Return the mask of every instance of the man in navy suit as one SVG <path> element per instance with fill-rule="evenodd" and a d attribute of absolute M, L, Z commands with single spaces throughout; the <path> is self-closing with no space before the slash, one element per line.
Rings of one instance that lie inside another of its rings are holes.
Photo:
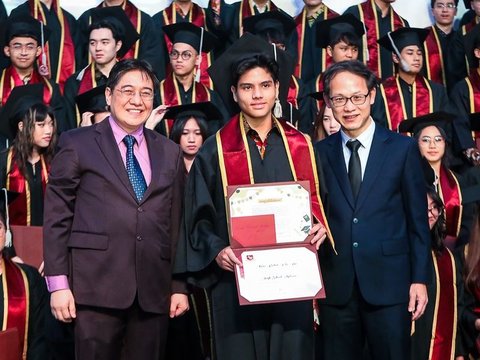
<path fill-rule="evenodd" d="M 320 304 L 324 359 L 347 360 L 357 358 L 365 348 L 365 340 L 373 359 L 397 359 L 405 360 L 410 358 L 410 335 L 411 323 L 423 314 L 427 301 L 426 283 L 428 278 L 430 244 L 427 216 L 426 192 L 418 147 L 411 138 L 394 133 L 375 124 L 370 115 L 370 107 L 376 96 L 376 76 L 359 61 L 336 63 L 324 73 L 324 98 L 342 128 L 340 132 L 329 137 L 316 145 L 320 166 L 325 178 L 327 192 L 329 221 L 335 242 L 335 249 L 328 244 L 321 246 L 319 254 L 327 297 Z"/>

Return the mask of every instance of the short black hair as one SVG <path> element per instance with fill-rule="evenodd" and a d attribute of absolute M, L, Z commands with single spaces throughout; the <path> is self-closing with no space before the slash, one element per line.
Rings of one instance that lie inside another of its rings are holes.
<path fill-rule="evenodd" d="M 330 86 L 331 82 L 336 75 L 343 72 L 348 72 L 364 78 L 367 84 L 368 92 L 378 85 L 378 81 L 374 73 L 364 64 L 358 60 L 350 61 L 341 61 L 343 62 L 336 63 L 331 66 L 324 72 L 323 77 L 324 89 L 324 93 L 328 98 L 330 95 Z"/>
<path fill-rule="evenodd" d="M 107 19 L 103 19 L 93 23 L 89 26 L 88 31 L 89 37 L 93 30 L 102 29 L 107 29 L 111 30 L 113 38 L 114 38 L 116 42 L 121 41 L 123 40 L 124 36 L 124 34 L 123 29 L 119 29 L 115 24 Z"/>
<path fill-rule="evenodd" d="M 106 85 L 110 90 L 113 90 L 125 73 L 132 71 L 138 70 L 152 80 L 154 90 L 158 87 L 159 81 L 153 70 L 151 66 L 147 61 L 138 59 L 126 59 L 116 63 L 113 67 L 108 78 Z"/>
<path fill-rule="evenodd" d="M 239 61 L 233 66 L 232 73 L 232 85 L 236 88 L 239 80 L 241 76 L 249 70 L 259 67 L 262 68 L 270 74 L 275 82 L 278 82 L 279 76 L 279 67 L 276 61 L 272 58 L 264 54 L 258 54 L 245 58 Z"/>
<path fill-rule="evenodd" d="M 170 138 L 173 141 L 178 144 L 180 143 L 180 139 L 182 135 L 185 126 L 188 121 L 192 118 L 196 121 L 200 129 L 200 131 L 203 141 L 207 138 L 208 134 L 207 135 L 208 129 L 207 121 L 204 117 L 200 116 L 184 115 L 179 115 L 175 120 L 171 131 Z"/>
<path fill-rule="evenodd" d="M 434 6 L 437 0 L 431 0 L 431 8 L 434 8 Z M 455 6 L 458 6 L 459 0 L 454 0 L 455 4 Z"/>
<path fill-rule="evenodd" d="M 330 40 L 330 44 L 329 44 L 332 48 L 336 45 L 342 41 L 348 45 L 349 46 L 354 46 L 358 48 L 360 47 L 361 43 L 361 38 L 356 35 L 351 33 L 352 32 L 343 32 L 345 33 L 338 32 L 340 33 L 335 33 Z"/>

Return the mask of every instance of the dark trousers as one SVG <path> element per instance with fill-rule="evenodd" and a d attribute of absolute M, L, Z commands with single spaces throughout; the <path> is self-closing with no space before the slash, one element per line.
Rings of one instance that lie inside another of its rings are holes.
<path fill-rule="evenodd" d="M 150 360 L 161 360 L 165 359 L 164 353 L 168 326 L 168 314 L 161 315 L 144 312 L 136 300 L 130 308 L 122 310 L 77 305 L 77 317 L 75 321 L 75 352 L 77 360 L 131 360 L 135 359 Z"/>
<path fill-rule="evenodd" d="M 369 356 L 372 360 L 410 360 L 410 341 L 411 315 L 407 309 L 409 304 L 405 303 L 387 306 L 375 306 L 367 303 L 363 298 L 357 285 L 355 285 L 350 299 L 347 304 L 342 306 L 320 305 L 320 316 L 323 353 L 323 360 L 342 360 L 361 359 L 367 345 Z"/>

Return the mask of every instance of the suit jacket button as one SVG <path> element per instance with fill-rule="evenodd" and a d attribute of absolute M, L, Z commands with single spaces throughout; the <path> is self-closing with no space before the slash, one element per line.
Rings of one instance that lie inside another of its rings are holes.
<path fill-rule="evenodd" d="M 138 212 L 143 212 L 144 211 L 142 207 L 140 207 L 136 210 L 138 210 Z"/>
<path fill-rule="evenodd" d="M 138 235 L 136 238 L 137 241 L 142 241 L 142 236 Z"/>
<path fill-rule="evenodd" d="M 360 245 L 356 242 L 354 242 L 353 245 L 354 248 L 356 248 Z"/>
<path fill-rule="evenodd" d="M 356 224 L 357 224 L 359 220 L 357 219 L 359 218 L 353 218 L 353 223 Z"/>

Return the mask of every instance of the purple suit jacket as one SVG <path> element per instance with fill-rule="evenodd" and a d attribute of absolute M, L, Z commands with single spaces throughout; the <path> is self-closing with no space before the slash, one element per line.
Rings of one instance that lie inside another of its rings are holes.
<path fill-rule="evenodd" d="M 67 275 L 77 304 L 119 309 L 125 309 L 132 305 L 137 293 L 139 304 L 144 311 L 155 313 L 168 313 L 171 292 L 186 292 L 184 284 L 171 280 L 171 262 L 174 257 L 180 224 L 185 177 L 185 170 L 180 148 L 168 139 L 148 129 L 143 130 L 147 143 L 152 171 L 152 179 L 141 202 L 137 202 L 108 120 L 98 124 L 64 133 L 60 137 L 57 153 L 52 163 L 45 199 L 44 239 L 45 257 L 45 272 L 46 276 Z"/>

